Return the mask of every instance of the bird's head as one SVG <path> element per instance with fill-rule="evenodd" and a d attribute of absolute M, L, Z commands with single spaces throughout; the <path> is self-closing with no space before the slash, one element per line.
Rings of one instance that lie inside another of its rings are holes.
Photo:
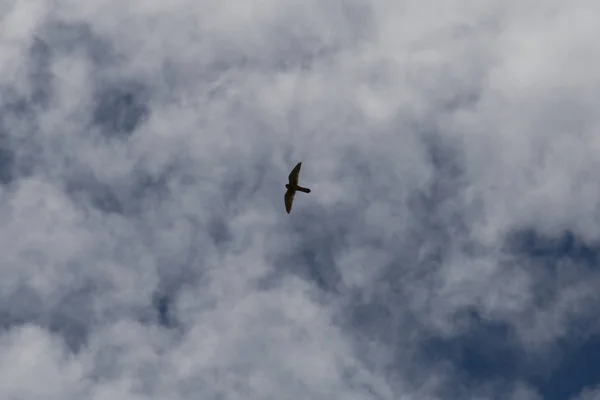
<path fill-rule="evenodd" d="M 289 184 L 285 184 L 285 187 L 289 189 Z"/>

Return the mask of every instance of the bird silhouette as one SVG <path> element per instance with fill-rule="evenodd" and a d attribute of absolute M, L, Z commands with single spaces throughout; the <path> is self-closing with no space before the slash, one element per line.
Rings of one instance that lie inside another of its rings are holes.
<path fill-rule="evenodd" d="M 288 189 L 287 190 L 284 197 L 286 210 L 289 215 L 292 208 L 293 203 L 296 191 L 300 191 L 306 193 L 310 193 L 311 191 L 310 189 L 303 187 L 298 184 L 300 170 L 302 162 L 299 162 L 294 168 L 289 175 L 288 179 L 289 183 L 284 186 Z"/>

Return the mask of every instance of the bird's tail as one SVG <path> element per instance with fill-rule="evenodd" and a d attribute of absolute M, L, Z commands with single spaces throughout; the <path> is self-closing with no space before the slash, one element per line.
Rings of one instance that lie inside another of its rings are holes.
<path fill-rule="evenodd" d="M 310 193 L 312 191 L 309 189 L 304 187 L 298 186 L 296 189 L 299 191 L 306 193 Z"/>

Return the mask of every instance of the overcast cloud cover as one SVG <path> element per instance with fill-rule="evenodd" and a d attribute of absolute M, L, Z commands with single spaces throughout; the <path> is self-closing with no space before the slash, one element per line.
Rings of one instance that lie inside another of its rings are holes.
<path fill-rule="evenodd" d="M 0 0 L 0 399 L 241 399 L 248 400 L 569 399 L 600 399 L 600 306 L 600 180 L 600 3 L 596 0 L 404 0 L 238 0 L 149 0 Z M 283 200 L 287 175 L 298 161 L 303 161 L 300 182 L 313 192 L 297 195 L 292 214 L 286 215 Z"/>

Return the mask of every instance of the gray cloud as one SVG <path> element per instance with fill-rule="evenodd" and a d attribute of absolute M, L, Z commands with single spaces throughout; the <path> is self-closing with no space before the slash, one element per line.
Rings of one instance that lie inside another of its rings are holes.
<path fill-rule="evenodd" d="M 330 2 L 305 1 L 232 3 L 200 1 L 147 2 L 135 8 L 122 1 L 8 2 L 0 7 L 0 238 L 2 245 L 0 293 L 0 398 L 253 399 L 541 398 L 534 382 L 561 363 L 560 343 L 596 334 L 598 272 L 593 257 L 538 257 L 527 233 L 553 243 L 568 232 L 590 248 L 597 247 L 600 187 L 596 181 L 600 60 L 596 2 L 477 2 Z M 291 216 L 284 213 L 283 196 L 286 176 L 297 161 L 303 161 L 301 179 L 313 193 L 298 197 Z M 455 354 L 477 346 L 488 348 L 491 359 L 505 350 L 513 358 L 502 365 L 472 366 Z M 482 379 L 473 379 L 466 370 L 479 368 Z"/>

